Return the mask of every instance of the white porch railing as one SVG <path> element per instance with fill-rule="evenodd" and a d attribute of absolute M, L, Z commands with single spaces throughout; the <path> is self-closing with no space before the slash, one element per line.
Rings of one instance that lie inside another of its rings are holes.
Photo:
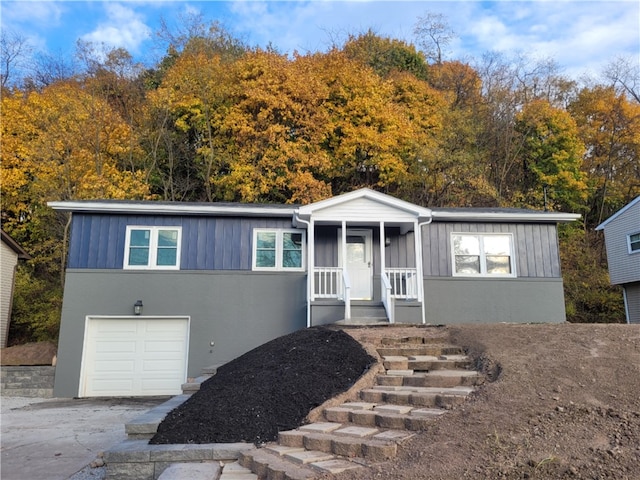
<path fill-rule="evenodd" d="M 386 268 L 381 275 L 381 299 L 386 311 L 390 323 L 394 323 L 395 309 L 395 303 L 396 299 L 415 300 L 419 297 L 417 268 Z M 345 319 L 351 319 L 351 300 L 350 296 L 351 290 L 350 280 L 347 271 L 341 267 L 315 267 L 313 299 L 337 299 L 345 302 Z"/>
<path fill-rule="evenodd" d="M 384 306 L 390 324 L 393 324 L 395 321 L 395 299 L 392 293 L 392 287 L 389 278 L 385 272 L 382 272 L 381 277 L 381 294 L 382 302 Z"/>
<path fill-rule="evenodd" d="M 351 290 L 351 285 L 347 270 L 340 267 L 315 267 L 315 271 L 313 299 L 323 299 L 331 298 L 345 301 L 345 319 L 351 319 L 351 300 L 350 296 Z"/>
<path fill-rule="evenodd" d="M 315 267 L 314 292 L 314 299 L 323 298 L 328 298 L 343 299 L 344 286 L 343 277 L 343 267 Z"/>
<path fill-rule="evenodd" d="M 385 271 L 386 275 L 390 284 L 391 292 L 391 296 L 396 299 L 418 299 L 419 297 L 417 268 L 386 268 Z"/>

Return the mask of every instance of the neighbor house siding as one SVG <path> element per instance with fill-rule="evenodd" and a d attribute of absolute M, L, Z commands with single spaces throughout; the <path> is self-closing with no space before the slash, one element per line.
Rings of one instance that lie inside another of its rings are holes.
<path fill-rule="evenodd" d="M 626 304 L 625 306 L 627 311 L 627 319 L 628 323 L 636 324 L 640 324 L 640 282 L 633 283 L 624 285 Z"/>
<path fill-rule="evenodd" d="M 640 281 L 640 252 L 633 253 L 629 253 L 627 235 L 640 232 L 640 202 L 633 205 L 618 216 L 610 221 L 604 228 L 610 279 L 612 284 L 617 285 Z"/>
<path fill-rule="evenodd" d="M 561 278 L 559 253 L 557 239 L 557 229 L 555 224 L 514 224 L 492 223 L 454 223 L 434 222 L 424 227 L 422 232 L 423 244 L 423 268 L 425 277 L 452 277 L 451 242 L 451 233 L 455 232 L 462 233 L 472 232 L 485 233 L 509 233 L 513 235 L 513 244 L 517 277 L 528 278 Z"/>
<path fill-rule="evenodd" d="M 13 291 L 15 268 L 18 262 L 18 254 L 3 242 L 0 242 L 0 347 L 5 347 L 7 343 L 8 332 L 10 319 Z"/>
<path fill-rule="evenodd" d="M 73 217 L 73 225 L 69 251 L 68 268 L 111 269 L 123 269 L 127 225 L 152 226 L 182 226 L 181 270 L 251 270 L 253 228 L 292 228 L 291 218 L 250 218 L 179 216 L 146 216 L 83 214 L 75 213 Z"/>

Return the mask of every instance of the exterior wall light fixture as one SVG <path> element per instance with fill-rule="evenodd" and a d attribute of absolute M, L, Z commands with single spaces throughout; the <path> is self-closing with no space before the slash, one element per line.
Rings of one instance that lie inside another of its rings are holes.
<path fill-rule="evenodd" d="M 143 304 L 141 300 L 137 300 L 133 307 L 134 315 L 138 316 L 142 314 L 143 306 Z"/>

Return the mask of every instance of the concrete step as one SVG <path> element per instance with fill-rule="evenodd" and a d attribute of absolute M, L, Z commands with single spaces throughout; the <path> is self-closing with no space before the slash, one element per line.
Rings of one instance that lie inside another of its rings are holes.
<path fill-rule="evenodd" d="M 189 395 L 194 393 L 200 389 L 200 385 L 205 381 L 213 376 L 208 374 L 204 374 L 198 377 L 190 379 L 185 383 L 181 385 L 182 392 Z"/>
<path fill-rule="evenodd" d="M 258 476 L 245 467 L 242 467 L 237 461 L 230 463 L 224 464 L 222 468 L 222 473 L 218 480 L 258 480 Z"/>
<path fill-rule="evenodd" d="M 460 347 L 443 344 L 432 344 L 414 345 L 408 344 L 410 345 L 386 346 L 377 347 L 378 354 L 382 357 L 396 356 L 400 357 L 423 356 L 434 356 L 436 357 L 452 355 L 463 355 L 464 351 Z"/>
<path fill-rule="evenodd" d="M 359 457 L 371 462 L 385 461 L 394 457 L 397 453 L 397 444 L 411 436 L 411 432 L 395 432 L 389 433 L 377 428 L 359 426 L 352 423 L 321 422 L 317 424 L 311 424 L 294 430 L 279 432 L 279 444 L 284 448 L 312 450 L 349 458 Z"/>
<path fill-rule="evenodd" d="M 254 449 L 241 453 L 239 460 L 241 466 L 250 470 L 262 480 L 308 480 L 313 478 L 317 475 L 317 471 L 307 464 L 296 464 L 285 458 L 280 454 L 270 451 L 264 449 Z"/>
<path fill-rule="evenodd" d="M 441 336 L 425 337 L 420 336 L 400 337 L 386 337 L 381 339 L 380 344 L 387 346 L 407 346 L 427 344 L 432 344 L 436 343 L 439 344 L 446 343 L 446 334 Z"/>
<path fill-rule="evenodd" d="M 484 377 L 479 372 L 472 370 L 461 370 L 435 370 L 427 372 L 416 372 L 409 370 L 404 371 L 400 370 L 389 370 L 386 375 L 380 375 L 376 376 L 376 384 L 382 386 L 408 386 L 431 387 L 446 387 L 469 386 L 481 385 L 484 381 Z"/>
<path fill-rule="evenodd" d="M 383 364 L 386 370 L 402 370 L 421 371 L 442 370 L 447 369 L 468 368 L 471 364 L 471 359 L 465 355 L 444 355 L 440 356 L 424 355 L 414 355 L 409 357 L 399 356 L 387 356 L 383 357 Z"/>
<path fill-rule="evenodd" d="M 360 397 L 362 401 L 377 404 L 385 403 L 399 405 L 409 405 L 419 407 L 425 407 L 449 409 L 465 402 L 467 396 L 474 391 L 474 387 L 459 387 L 447 388 L 425 387 L 399 386 L 385 386 L 379 385 L 369 389 L 365 389 L 360 392 Z"/>
<path fill-rule="evenodd" d="M 157 406 L 141 415 L 131 420 L 125 424 L 125 432 L 129 439 L 149 439 L 153 437 L 157 431 L 158 426 L 169 412 L 180 405 L 190 397 L 184 393 L 183 395 L 178 395 Z"/>
<path fill-rule="evenodd" d="M 351 423 L 359 427 L 378 428 L 413 431 L 422 429 L 428 425 L 430 421 L 445 413 L 445 409 L 408 405 L 386 404 L 380 403 L 352 402 L 336 407 L 328 408 L 325 412 L 326 419 L 333 422 Z"/>
<path fill-rule="evenodd" d="M 162 472 L 158 478 L 158 480 L 183 480 L 187 479 L 192 480 L 218 480 L 221 472 L 221 467 L 219 462 L 211 462 L 201 463 L 189 462 L 187 463 L 176 463 L 169 466 Z"/>

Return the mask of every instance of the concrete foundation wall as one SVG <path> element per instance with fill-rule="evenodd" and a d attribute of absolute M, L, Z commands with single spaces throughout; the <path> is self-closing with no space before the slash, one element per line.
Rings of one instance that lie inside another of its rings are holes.
<path fill-rule="evenodd" d="M 424 284 L 426 324 L 496 323 L 503 322 L 516 323 L 558 323 L 566 321 L 562 279 L 519 279 L 480 279 L 446 278 L 426 278 Z"/>
<path fill-rule="evenodd" d="M 113 316 L 132 316 L 134 303 L 139 299 L 143 301 L 143 316 L 189 316 L 191 322 L 188 365 L 188 377 L 199 376 L 202 368 L 213 365 L 221 365 L 270 340 L 306 327 L 305 273 L 286 273 L 227 271 L 192 271 L 156 272 L 151 275 L 147 272 L 103 270 L 67 270 L 54 394 L 61 397 L 73 397 L 78 395 L 86 317 L 90 315 Z"/>

